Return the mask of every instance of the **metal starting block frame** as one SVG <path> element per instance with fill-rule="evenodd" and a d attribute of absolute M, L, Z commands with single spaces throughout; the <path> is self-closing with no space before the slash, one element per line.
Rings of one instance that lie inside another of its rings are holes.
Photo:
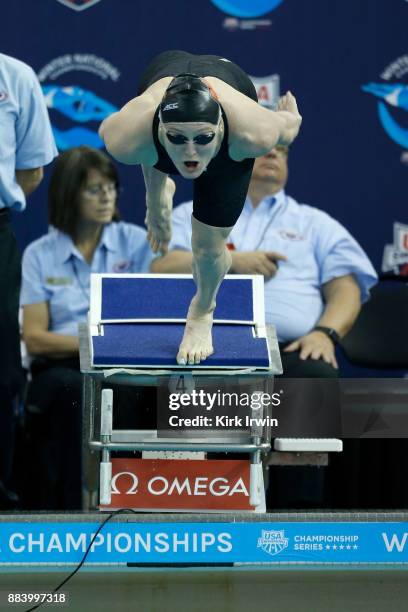
<path fill-rule="evenodd" d="M 83 381 L 83 509 L 91 510 L 98 506 L 98 488 L 100 505 L 110 504 L 112 470 L 111 453 L 117 451 L 204 453 L 211 452 L 247 453 L 251 454 L 250 471 L 250 504 L 255 512 L 266 512 L 261 454 L 270 451 L 270 430 L 254 428 L 249 432 L 217 435 L 210 439 L 193 437 L 159 438 L 156 430 L 112 430 L 112 390 L 102 388 L 103 383 L 143 386 L 157 386 L 162 377 L 184 373 L 197 377 L 208 375 L 222 378 L 237 375 L 254 379 L 261 374 L 269 379 L 282 372 L 278 344 L 274 328 L 265 325 L 264 312 L 263 276 L 227 276 L 220 289 L 214 319 L 213 334 L 227 342 L 237 333 L 244 344 L 242 361 L 236 360 L 237 347 L 224 346 L 199 366 L 178 366 L 175 360 L 179 340 L 173 344 L 171 356 L 157 361 L 155 354 L 141 360 L 134 350 L 140 351 L 140 346 L 134 342 L 140 332 L 158 334 L 167 341 L 176 326 L 182 331 L 189 302 L 193 294 L 194 286 L 192 275 L 99 275 L 91 275 L 91 297 L 88 324 L 80 326 L 80 356 Z M 155 312 L 154 297 L 162 299 L 166 312 L 165 319 Z M 168 333 L 158 330 L 167 326 Z M 115 362 L 115 347 L 119 355 Z"/>

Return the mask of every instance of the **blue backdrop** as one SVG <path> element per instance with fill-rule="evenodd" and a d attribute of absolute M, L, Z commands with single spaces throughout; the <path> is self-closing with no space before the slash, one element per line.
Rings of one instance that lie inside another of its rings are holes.
<path fill-rule="evenodd" d="M 179 48 L 195 53 L 219 54 L 236 62 L 252 76 L 261 77 L 279 74 L 282 93 L 288 89 L 295 93 L 304 119 L 301 133 L 291 152 L 288 192 L 301 201 L 322 208 L 340 220 L 362 244 L 380 271 L 384 245 L 394 243 L 388 252 L 388 268 L 395 272 L 408 269 L 408 223 L 406 190 L 408 170 L 408 59 L 407 38 L 408 0 L 202 0 L 156 0 L 148 2 L 124 0 L 9 0 L 2 5 L 2 52 L 23 60 L 33 67 L 42 82 L 59 148 L 85 143 L 100 146 L 96 134 L 101 119 L 135 95 L 139 76 L 149 60 L 163 50 Z M 21 247 L 46 232 L 48 168 L 45 181 L 30 199 L 26 213 L 15 216 L 14 223 Z M 140 169 L 121 165 L 120 170 L 124 191 L 121 197 L 122 217 L 142 225 L 144 217 L 144 189 Z M 175 203 L 189 198 L 191 185 L 179 180 Z"/>

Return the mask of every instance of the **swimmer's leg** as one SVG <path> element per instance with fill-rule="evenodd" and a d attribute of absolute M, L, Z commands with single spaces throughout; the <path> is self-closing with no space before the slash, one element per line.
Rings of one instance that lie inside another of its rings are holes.
<path fill-rule="evenodd" d="M 192 215 L 192 240 L 193 262 L 193 274 L 197 287 L 197 291 L 190 304 L 184 333 L 177 357 L 178 364 L 197 364 L 204 360 L 213 353 L 212 336 L 213 313 L 216 303 L 216 296 L 220 285 L 231 264 L 231 256 L 226 246 L 226 240 L 231 231 L 232 227 L 223 228 L 210 226 L 198 221 Z"/>

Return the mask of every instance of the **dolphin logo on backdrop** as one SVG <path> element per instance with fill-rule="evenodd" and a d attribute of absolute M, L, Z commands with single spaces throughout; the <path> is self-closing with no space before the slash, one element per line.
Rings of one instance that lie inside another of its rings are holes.
<path fill-rule="evenodd" d="M 93 6 L 101 1 L 102 0 L 57 0 L 57 1 L 66 6 L 76 11 L 82 11 L 92 7 Z"/>
<path fill-rule="evenodd" d="M 92 74 L 93 82 L 92 86 L 103 91 L 109 91 L 109 82 L 117 83 L 121 75 L 120 70 L 107 59 L 90 53 L 68 53 L 51 59 L 38 71 L 37 75 L 41 84 L 45 100 L 50 116 L 54 135 L 58 149 L 62 151 L 72 147 L 86 145 L 97 148 L 103 148 L 103 143 L 98 134 L 99 125 L 107 117 L 119 109 L 112 103 L 80 84 L 84 80 L 88 80 L 88 75 Z M 100 84 L 94 83 L 95 76 L 100 78 Z"/>
<path fill-rule="evenodd" d="M 393 116 L 388 107 L 398 108 L 408 112 L 408 86 L 402 83 L 369 83 L 362 86 L 362 90 L 373 95 L 380 100 L 378 103 L 378 113 L 383 127 L 387 134 L 398 144 L 408 150 L 408 129 L 401 126 Z"/>
<path fill-rule="evenodd" d="M 241 18 L 249 18 L 258 17 L 272 11 L 280 5 L 284 0 L 211 0 L 214 5 L 226 14 Z"/>
<path fill-rule="evenodd" d="M 67 118 L 77 123 L 81 124 L 93 121 L 100 123 L 103 119 L 119 109 L 113 105 L 99 97 L 92 92 L 77 86 L 69 86 L 46 85 L 42 86 L 47 108 L 56 110 Z M 57 146 L 59 150 L 63 150 L 84 144 L 97 148 L 101 148 L 103 144 L 96 130 L 77 126 L 64 131 L 56 127 L 53 122 L 53 131 Z"/>
<path fill-rule="evenodd" d="M 407 164 L 408 142 L 408 121 L 406 121 L 408 106 L 408 54 L 404 54 L 396 58 L 383 69 L 379 76 L 380 81 L 374 82 L 368 82 L 361 87 L 364 92 L 374 96 L 377 100 L 377 109 L 379 118 L 382 126 L 387 135 L 396 143 L 400 145 L 404 150 L 401 155 L 401 163 Z"/>
<path fill-rule="evenodd" d="M 93 120 L 100 121 L 118 109 L 108 102 L 99 97 L 90 91 L 77 86 L 46 86 L 42 87 L 46 103 L 48 108 L 55 108 L 67 117 L 79 123 L 84 123 Z"/>

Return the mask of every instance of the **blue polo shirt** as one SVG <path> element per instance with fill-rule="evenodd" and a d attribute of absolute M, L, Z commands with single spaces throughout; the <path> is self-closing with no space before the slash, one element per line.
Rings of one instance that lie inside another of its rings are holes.
<path fill-rule="evenodd" d="M 153 256 L 146 238 L 146 231 L 138 226 L 123 222 L 113 222 L 104 227 L 99 244 L 95 252 L 91 265 L 87 263 L 68 235 L 55 229 L 29 245 L 24 252 L 22 264 L 22 284 L 20 302 L 22 306 L 42 302 L 48 302 L 50 315 L 49 331 L 70 335 L 77 335 L 79 322 L 85 322 L 89 307 L 90 273 L 147 273 Z"/>
<path fill-rule="evenodd" d="M 20 186 L 16 183 L 15 171 L 42 167 L 50 162 L 58 153 L 54 141 L 44 98 L 40 85 L 34 72 L 29 66 L 20 61 L 0 53 L 0 204 L 0 208 L 9 207 L 19 211 L 24 210 L 26 203 L 24 194 Z"/>
<path fill-rule="evenodd" d="M 238 251 L 275 251 L 287 256 L 288 261 L 280 261 L 277 273 L 273 278 L 265 282 L 265 303 L 266 321 L 276 326 L 279 341 L 284 342 L 298 338 L 310 332 L 321 316 L 324 309 L 322 285 L 335 278 L 352 273 L 360 287 L 362 302 L 368 300 L 370 288 L 377 282 L 377 275 L 370 261 L 358 243 L 343 226 L 326 213 L 316 208 L 297 202 L 282 190 L 273 197 L 266 197 L 255 209 L 248 198 L 238 220 L 231 233 L 229 240 Z M 173 213 L 173 234 L 169 249 L 191 250 L 191 224 L 192 202 L 187 202 L 176 207 Z"/>

